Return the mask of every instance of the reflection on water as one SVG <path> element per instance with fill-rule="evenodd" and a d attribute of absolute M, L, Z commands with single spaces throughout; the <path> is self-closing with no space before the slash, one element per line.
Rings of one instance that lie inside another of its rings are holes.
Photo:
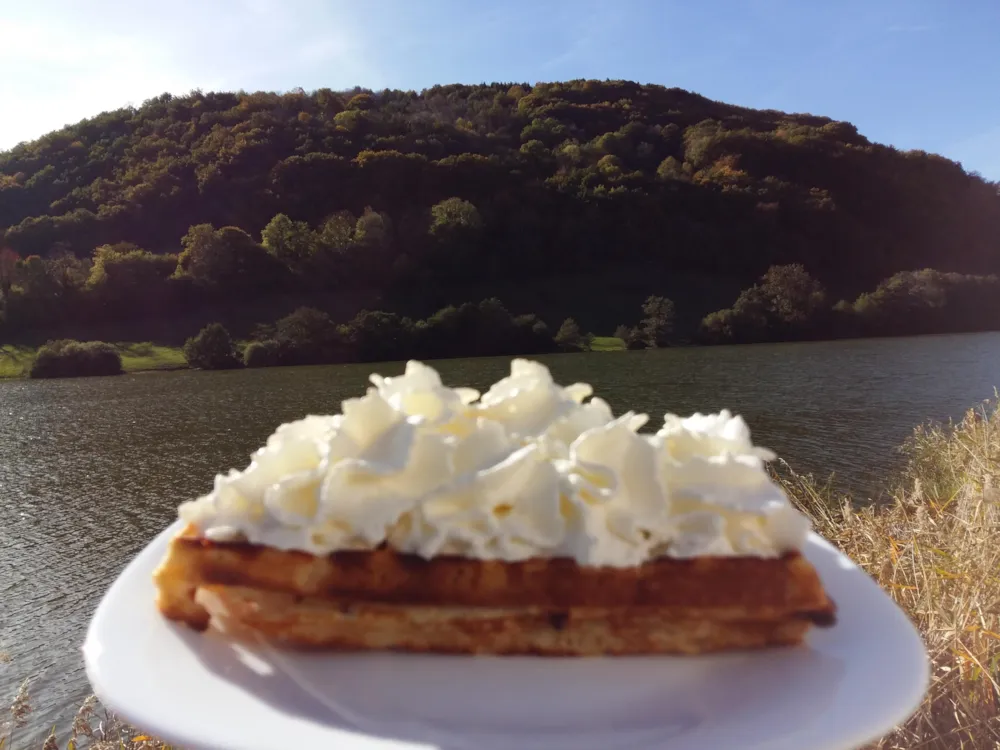
<path fill-rule="evenodd" d="M 0 700 L 12 695 L 21 677 L 32 677 L 36 709 L 31 723 L 37 732 L 66 721 L 87 691 L 78 650 L 87 620 L 108 583 L 143 545 L 173 519 L 177 503 L 207 490 L 215 472 L 242 465 L 279 422 L 338 409 L 339 401 L 363 391 L 371 365 L 205 373 L 189 372 L 42 382 L 0 382 L 0 649 L 9 651 L 15 663 L 0 670 Z M 798 469 L 825 476 L 833 471 L 842 485 L 867 493 L 897 464 L 894 449 L 919 421 L 957 417 L 1000 385 L 1000 333 L 920 338 L 553 356 L 544 359 L 561 382 L 589 381 L 618 413 L 629 408 L 650 413 L 655 427 L 667 411 L 682 413 L 729 408 L 746 416 L 757 442 L 772 448 Z M 507 372 L 506 358 L 437 362 L 446 382 L 484 388 Z M 402 369 L 397 364 L 376 367 L 389 375 Z"/>

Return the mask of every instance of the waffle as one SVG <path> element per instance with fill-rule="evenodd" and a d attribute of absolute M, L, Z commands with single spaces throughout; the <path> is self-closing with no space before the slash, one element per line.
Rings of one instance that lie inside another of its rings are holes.
<path fill-rule="evenodd" d="M 334 650 L 396 650 L 430 652 L 583 656 L 663 653 L 692 654 L 799 644 L 812 626 L 831 626 L 836 611 L 811 564 L 796 551 L 777 558 L 742 557 L 658 558 L 631 568 L 582 566 L 567 558 L 535 558 L 518 563 L 447 556 L 428 560 L 384 547 L 319 556 L 240 542 L 216 542 L 201 538 L 188 526 L 171 541 L 166 558 L 154 574 L 159 610 L 167 617 L 201 631 L 212 625 L 236 638 L 259 637 L 292 648 Z"/>

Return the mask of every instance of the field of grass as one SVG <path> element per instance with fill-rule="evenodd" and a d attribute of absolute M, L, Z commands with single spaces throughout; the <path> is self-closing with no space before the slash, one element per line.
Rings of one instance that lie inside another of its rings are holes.
<path fill-rule="evenodd" d="M 1000 487 L 1000 408 L 996 404 L 969 411 L 960 424 L 919 427 L 904 448 L 909 458 L 905 471 L 887 489 L 890 501 L 860 509 L 848 497 L 832 495 L 830 489 L 779 465 L 777 475 L 796 504 L 813 518 L 817 530 L 859 564 L 900 604 L 921 631 L 932 661 L 932 682 L 925 700 L 914 716 L 870 748 L 897 750 L 924 748 L 928 750 L 996 750 L 1000 745 L 1000 543 Z M 92 699 L 82 707 L 73 731 L 73 745 L 58 744 L 53 736 L 40 750 L 140 748 L 144 750 L 165 750 L 163 746 L 105 715 Z M 13 702 L 7 731 L 16 733 L 31 709 L 27 682 Z M 4 743 L 4 724 L 0 720 L 0 750 L 14 750 L 14 742 Z"/>
<path fill-rule="evenodd" d="M 595 336 L 591 341 L 591 351 L 599 352 L 608 351 L 624 351 L 626 347 L 624 341 L 620 338 L 612 336 Z"/>
<path fill-rule="evenodd" d="M 31 347 L 12 345 L 1 345 L 0 350 L 0 379 L 22 377 L 30 366 L 35 354 L 35 349 Z"/>
<path fill-rule="evenodd" d="M 182 369 L 187 368 L 187 362 L 180 347 L 157 345 L 146 342 L 144 343 L 116 343 L 115 346 L 121 354 L 123 369 L 127 372 Z"/>
<path fill-rule="evenodd" d="M 183 369 L 188 367 L 180 347 L 167 346 L 144 342 L 140 343 L 114 343 L 122 357 L 122 365 L 125 372 L 133 372 Z M 24 377 L 30 368 L 37 350 L 35 347 L 8 345 L 0 346 L 0 379 Z"/>

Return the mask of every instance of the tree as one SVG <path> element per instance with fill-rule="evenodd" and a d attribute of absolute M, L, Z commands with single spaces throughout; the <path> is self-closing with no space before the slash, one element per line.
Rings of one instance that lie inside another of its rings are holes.
<path fill-rule="evenodd" d="M 629 326 L 621 324 L 616 327 L 614 336 L 622 340 L 628 350 L 645 349 L 645 343 L 643 340 L 641 332 L 637 326 Z"/>
<path fill-rule="evenodd" d="M 656 296 L 649 296 L 641 308 L 645 317 L 640 321 L 639 328 L 640 338 L 648 348 L 656 348 L 669 345 L 675 322 L 675 312 L 674 303 L 667 298 Z"/>
<path fill-rule="evenodd" d="M 301 307 L 277 321 L 275 325 L 275 340 L 282 348 L 290 364 L 321 364 L 347 360 L 344 338 L 335 323 L 327 313 L 314 308 Z"/>
<path fill-rule="evenodd" d="M 374 211 L 371 207 L 367 207 L 355 223 L 353 243 L 370 251 L 381 251 L 389 249 L 392 243 L 392 224 L 387 214 Z"/>
<path fill-rule="evenodd" d="M 261 232 L 261 243 L 265 250 L 287 267 L 300 271 L 303 266 L 314 254 L 317 242 L 314 234 L 306 222 L 292 221 L 286 214 L 277 214 Z"/>
<path fill-rule="evenodd" d="M 245 367 L 251 368 L 277 366 L 284 363 L 285 354 L 279 342 L 271 338 L 259 341 L 253 341 L 248 344 L 244 352 L 243 362 Z"/>
<path fill-rule="evenodd" d="M 374 97 L 369 93 L 359 93 L 350 99 L 347 103 L 346 108 L 349 110 L 358 110 L 365 111 L 373 109 L 376 105 Z"/>
<path fill-rule="evenodd" d="M 163 298 L 167 280 L 177 266 L 177 256 L 153 254 L 130 243 L 119 243 L 114 245 L 103 245 L 95 249 L 91 267 L 86 286 L 105 302 L 117 304 L 143 305 Z"/>
<path fill-rule="evenodd" d="M 291 309 L 340 288 L 338 306 L 350 314 L 367 305 L 422 316 L 446 305 L 489 296 L 522 284 L 536 289 L 555 284 L 577 314 L 589 292 L 567 276 L 614 277 L 623 288 L 649 291 L 663 273 L 682 273 L 751 291 L 729 305 L 733 334 L 752 340 L 818 336 L 833 315 L 787 279 L 760 279 L 768 264 L 801 264 L 829 289 L 850 298 L 897 273 L 933 267 L 978 274 L 999 273 L 1000 201 L 996 185 L 943 157 L 871 144 L 850 125 L 815 116 L 736 107 L 676 89 L 618 81 L 578 80 L 552 83 L 433 86 L 423 91 L 193 93 L 151 99 L 140 106 L 107 112 L 0 153 L 0 244 L 25 257 L 38 255 L 54 285 L 40 299 L 24 295 L 15 274 L 0 275 L 0 297 L 6 296 L 4 334 L 19 337 L 52 334 L 66 320 L 88 325 L 120 319 L 156 328 L 185 319 L 246 318 L 248 307 Z M 79 279 L 94 248 L 127 242 L 158 255 L 182 251 L 175 279 L 142 289 L 116 306 L 108 304 L 114 284 L 81 289 Z M 947 306 L 923 305 L 913 319 L 900 312 L 899 326 L 935 328 L 938 315 L 979 327 L 987 315 L 958 314 L 952 304 L 966 295 L 949 287 Z M 675 338 L 690 336 L 681 326 L 710 311 L 699 306 L 715 296 L 706 288 L 677 319 Z M 610 304 L 593 309 L 595 327 L 614 325 Z M 173 247 L 193 224 L 208 230 Z M 280 213 L 289 218 L 263 233 L 268 221 Z M 67 261 L 59 271 L 49 263 L 57 254 Z"/>
<path fill-rule="evenodd" d="M 563 351 L 585 351 L 588 347 L 587 337 L 582 332 L 579 326 L 573 318 L 566 318 L 555 335 L 554 341 Z"/>
<path fill-rule="evenodd" d="M 61 288 L 63 297 L 70 296 L 81 290 L 86 284 L 90 274 L 91 262 L 80 258 L 68 250 L 64 250 L 53 253 L 46 261 L 49 269 L 49 273 Z M 158 256 L 165 259 L 163 264 L 168 276 L 176 264 L 176 258 L 172 256 Z"/>
<path fill-rule="evenodd" d="M 669 156 L 661 162 L 657 169 L 657 176 L 662 180 L 686 180 L 690 179 L 690 175 L 684 169 L 681 163 L 674 156 Z"/>
<path fill-rule="evenodd" d="M 812 318 L 826 303 L 825 292 L 821 284 L 808 273 L 802 264 L 789 264 L 770 267 L 761 279 L 761 290 L 766 299 L 769 311 L 780 322 L 791 325 L 804 323 Z"/>
<path fill-rule="evenodd" d="M 320 228 L 318 240 L 320 248 L 327 252 L 343 254 L 348 250 L 353 240 L 354 232 L 357 221 L 349 211 L 339 211 L 325 220 Z"/>
<path fill-rule="evenodd" d="M 741 292 L 731 308 L 718 311 L 702 319 L 701 334 L 709 343 L 779 340 L 808 336 L 825 322 L 820 318 L 826 313 L 826 296 L 822 286 L 810 276 L 800 263 L 770 267 L 757 284 Z"/>
<path fill-rule="evenodd" d="M 183 349 L 183 354 L 191 367 L 207 370 L 231 369 L 240 366 L 241 362 L 229 333 L 226 328 L 219 323 L 211 323 L 203 328 L 198 334 L 185 342 Z"/>
<path fill-rule="evenodd" d="M 224 285 L 231 289 L 240 286 L 261 289 L 274 285 L 276 269 L 272 257 L 248 233 L 235 227 L 224 227 L 216 231 L 209 223 L 191 227 L 182 240 L 183 252 L 178 256 L 177 275 L 187 276 L 200 283 L 211 285 Z"/>
<path fill-rule="evenodd" d="M 939 272 L 930 268 L 917 271 L 900 272 L 880 282 L 874 291 L 861 294 L 850 309 L 860 333 L 871 335 L 902 335 L 914 333 L 993 329 L 1000 320 L 1000 281 L 994 276 L 971 275 Z"/>
<path fill-rule="evenodd" d="M 482 227 L 482 220 L 478 210 L 471 202 L 453 196 L 436 204 L 431 209 L 431 222 L 429 231 L 432 236 L 445 239 L 453 239 L 457 236 L 470 238 L 479 232 Z"/>
<path fill-rule="evenodd" d="M 407 359 L 412 356 L 414 343 L 414 323 L 408 318 L 403 318 L 393 313 L 366 310 L 360 312 L 346 327 L 349 342 L 355 359 L 359 361 L 378 361 Z"/>
<path fill-rule="evenodd" d="M 432 243 L 432 251 L 430 261 L 431 268 L 442 276 L 453 281 L 461 280 L 469 277 L 475 267 L 471 261 L 479 248 L 483 223 L 479 211 L 471 202 L 453 196 L 436 204 L 431 209 L 431 222 L 428 230 Z"/>
<path fill-rule="evenodd" d="M 0 249 L 0 297 L 5 303 L 8 299 L 13 282 L 16 269 L 19 258 L 18 254 L 8 248 L 4 247 Z"/>
<path fill-rule="evenodd" d="M 50 269 L 43 259 L 37 255 L 33 255 L 18 261 L 15 267 L 15 275 L 14 279 L 25 297 L 36 301 L 49 300 L 58 296 L 59 290 L 58 282 L 50 273 Z"/>

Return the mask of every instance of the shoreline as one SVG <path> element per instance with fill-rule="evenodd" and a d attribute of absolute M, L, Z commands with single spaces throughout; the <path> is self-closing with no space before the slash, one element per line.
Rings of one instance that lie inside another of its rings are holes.
<path fill-rule="evenodd" d="M 112 345 L 122 351 L 123 374 L 136 374 L 156 372 L 174 372 L 193 369 L 184 358 L 181 346 L 154 344 L 147 342 L 116 342 Z M 895 336 L 868 336 L 741 343 L 710 344 L 687 342 L 659 348 L 664 350 L 770 346 L 820 344 L 892 339 L 917 339 L 960 336 L 971 336 L 1000 333 L 999 329 L 939 333 L 911 334 Z M 10 344 L 0 345 L 0 383 L 4 382 L 30 379 L 26 373 L 38 347 Z M 561 352 L 575 354 L 630 352 L 623 341 L 615 336 L 597 336 L 592 347 L 581 352 Z M 152 348 L 158 356 L 143 356 L 128 353 L 146 347 Z M 319 363 L 316 366 L 364 364 L 368 362 L 359 361 Z M 265 369 L 285 367 L 297 367 L 313 365 L 272 365 Z M 648 348 L 635 351 L 653 351 Z M 398 359 L 381 361 L 404 361 Z M 445 359 L 465 358 L 460 356 Z M 12 350 L 18 354 L 11 355 Z"/>

